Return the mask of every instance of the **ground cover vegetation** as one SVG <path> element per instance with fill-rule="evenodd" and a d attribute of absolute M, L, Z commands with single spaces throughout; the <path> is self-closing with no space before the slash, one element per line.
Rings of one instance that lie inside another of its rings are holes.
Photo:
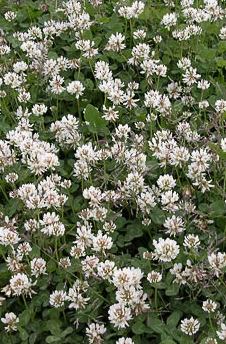
<path fill-rule="evenodd" d="M 24 1 L 0 1 L 0 215 L 0 343 L 7 344 L 64 343 L 115 344 L 190 344 L 194 343 L 211 344 L 224 343 L 226 339 L 225 301 L 226 297 L 226 164 L 226 137 L 225 130 L 226 108 L 226 1 L 208 0 L 176 0 L 116 1 L 112 0 Z"/>

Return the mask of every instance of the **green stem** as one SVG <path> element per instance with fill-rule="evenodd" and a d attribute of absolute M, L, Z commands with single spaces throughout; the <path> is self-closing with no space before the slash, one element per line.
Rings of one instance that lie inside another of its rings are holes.
<path fill-rule="evenodd" d="M 211 316 L 209 313 L 209 319 L 210 327 L 214 335 L 215 332 L 212 321 Z"/>
<path fill-rule="evenodd" d="M 56 235 L 55 240 L 55 253 L 57 261 L 59 262 L 58 249 L 58 238 Z"/>
<path fill-rule="evenodd" d="M 24 295 L 22 295 L 23 301 L 25 305 L 25 308 L 28 309 L 27 303 L 25 298 Z"/>
<path fill-rule="evenodd" d="M 130 18 L 130 47 L 132 47 L 133 37 L 133 32 L 132 21 Z"/>
<path fill-rule="evenodd" d="M 65 310 L 63 310 L 63 317 L 66 324 L 66 317 Z"/>
<path fill-rule="evenodd" d="M 154 300 L 155 308 L 157 312 L 158 306 L 158 291 L 157 287 L 155 287 Z"/>
<path fill-rule="evenodd" d="M 94 78 L 94 81 L 96 79 L 95 76 L 92 66 L 90 60 L 89 61 L 89 65 Z"/>
<path fill-rule="evenodd" d="M 77 99 L 77 103 L 79 118 L 80 122 L 82 123 L 82 117 L 81 112 L 79 99 Z"/>
<path fill-rule="evenodd" d="M 7 202 L 9 201 L 9 198 L 4 189 L 0 184 L 0 188 Z"/>
<path fill-rule="evenodd" d="M 8 334 L 8 336 L 10 344 L 14 344 L 13 343 L 12 335 L 10 334 Z"/>

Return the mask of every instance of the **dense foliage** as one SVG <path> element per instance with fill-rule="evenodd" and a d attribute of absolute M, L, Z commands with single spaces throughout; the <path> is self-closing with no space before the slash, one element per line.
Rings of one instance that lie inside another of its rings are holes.
<path fill-rule="evenodd" d="M 204 344 L 226 342 L 225 300 L 226 296 L 225 274 L 226 270 L 226 139 L 225 130 L 226 108 L 226 10 L 225 1 L 211 0 L 151 0 L 130 2 L 109 0 L 59 1 L 15 1 L 0 1 L 0 174 L 0 282 L 1 344 L 28 343 L 150 344 L 199 343 Z"/>

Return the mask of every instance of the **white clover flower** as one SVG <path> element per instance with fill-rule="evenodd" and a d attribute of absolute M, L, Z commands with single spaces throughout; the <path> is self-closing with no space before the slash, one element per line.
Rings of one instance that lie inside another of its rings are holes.
<path fill-rule="evenodd" d="M 46 274 L 46 261 L 42 258 L 34 258 L 31 262 L 31 275 L 34 275 L 36 277 L 40 276 L 42 274 Z"/>
<path fill-rule="evenodd" d="M 142 40 L 145 39 L 146 35 L 146 31 L 142 29 L 139 29 L 133 32 L 133 37 L 134 39 L 138 39 Z"/>
<path fill-rule="evenodd" d="M 194 4 L 194 0 L 181 0 L 181 4 L 180 2 L 181 7 L 186 8 L 186 7 L 190 7 Z"/>
<path fill-rule="evenodd" d="M 136 18 L 143 12 L 145 6 L 143 2 L 141 1 L 134 1 L 131 6 L 123 6 L 118 9 L 118 11 L 119 15 L 127 19 Z"/>
<path fill-rule="evenodd" d="M 27 242 L 22 242 L 24 243 L 19 244 L 17 248 L 17 252 L 19 256 L 23 257 L 24 255 L 28 255 L 30 251 L 31 253 L 32 249 L 31 245 Z"/>
<path fill-rule="evenodd" d="M 148 272 L 147 279 L 150 283 L 157 283 L 161 281 L 162 279 L 162 274 L 156 271 L 151 271 L 149 274 Z"/>
<path fill-rule="evenodd" d="M 139 287 L 140 284 L 143 277 L 143 273 L 140 268 L 128 267 L 129 268 L 116 269 L 113 274 L 112 279 L 113 284 L 118 288 L 124 287 L 124 288 L 128 287 L 133 286 L 136 288 Z"/>
<path fill-rule="evenodd" d="M 208 259 L 211 270 L 212 269 L 216 276 L 219 276 L 220 273 L 222 273 L 222 269 L 226 267 L 226 254 L 224 253 L 219 252 L 215 253 L 217 254 L 213 253 L 210 255 L 208 255 Z"/>
<path fill-rule="evenodd" d="M 191 60 L 188 58 L 185 57 L 183 58 L 180 60 L 179 60 L 177 64 L 178 68 L 183 69 L 181 70 L 185 70 L 189 68 L 190 66 L 191 68 Z"/>
<path fill-rule="evenodd" d="M 222 113 L 226 112 L 226 100 L 220 99 L 221 100 L 217 100 L 215 103 L 215 109 L 217 113 Z"/>
<path fill-rule="evenodd" d="M 20 88 L 17 98 L 20 103 L 26 103 L 31 99 L 31 95 L 29 91 L 28 93 L 25 89 L 22 88 L 21 90 Z"/>
<path fill-rule="evenodd" d="M 95 276 L 96 276 L 96 271 L 95 271 L 99 262 L 99 258 L 93 255 L 94 256 L 86 256 L 82 262 L 82 269 L 85 274 L 86 277 Z M 85 256 L 83 250 L 81 256 Z M 81 249 L 80 250 L 81 252 Z"/>
<path fill-rule="evenodd" d="M 170 190 L 161 194 L 161 203 L 167 211 L 172 211 L 172 212 L 177 210 L 178 208 L 177 203 L 179 199 L 179 196 L 177 192 Z"/>
<path fill-rule="evenodd" d="M 6 44 L 2 44 L 1 46 L 0 44 L 0 56 L 3 56 L 9 54 L 11 52 L 11 48 L 7 45 Z"/>
<path fill-rule="evenodd" d="M 113 324 L 114 327 L 120 328 L 124 328 L 128 326 L 129 326 L 128 321 L 132 319 L 131 311 L 129 307 L 124 306 L 123 304 L 118 303 L 111 306 L 110 307 L 108 313 L 109 317 L 109 321 Z"/>
<path fill-rule="evenodd" d="M 102 194 L 100 188 L 97 188 L 93 186 L 89 186 L 91 187 L 84 189 L 83 193 L 83 197 L 86 199 L 90 200 L 90 201 L 92 205 L 96 205 L 100 203 L 102 199 Z"/>
<path fill-rule="evenodd" d="M 79 122 L 76 117 L 73 116 L 69 114 L 70 115 L 64 116 L 63 115 L 62 119 L 51 124 L 50 131 L 54 133 L 56 139 L 59 144 L 63 146 L 70 147 L 70 146 L 75 147 L 79 145 L 81 138 L 81 136 L 79 132 Z"/>
<path fill-rule="evenodd" d="M 220 31 L 219 37 L 223 40 L 226 40 L 226 26 L 224 27 L 222 27 Z"/>
<path fill-rule="evenodd" d="M 50 213 L 50 212 L 43 214 L 43 219 L 39 221 L 39 222 L 41 226 L 41 232 L 49 236 L 60 236 L 64 235 L 65 231 L 65 227 L 63 223 L 60 222 L 59 215 L 58 215 L 54 212 Z"/>
<path fill-rule="evenodd" d="M 224 152 L 226 152 L 226 138 L 222 138 L 221 141 L 221 147 Z"/>
<path fill-rule="evenodd" d="M 166 239 L 161 238 L 157 240 L 159 241 L 153 240 L 153 244 L 155 248 L 154 254 L 156 255 L 156 258 L 163 262 L 169 262 L 175 259 L 179 253 L 179 246 L 175 240 L 172 240 L 168 238 Z"/>
<path fill-rule="evenodd" d="M 99 61 L 95 63 L 95 68 L 94 72 L 95 78 L 97 78 L 99 80 L 111 80 L 112 78 L 112 73 L 110 69 L 110 67 L 108 63 L 104 61 Z"/>
<path fill-rule="evenodd" d="M 183 221 L 181 217 L 173 215 L 171 216 L 173 217 L 167 217 L 163 225 L 167 230 L 166 233 L 167 233 L 171 236 L 175 236 L 185 231 L 185 226 Z"/>
<path fill-rule="evenodd" d="M 95 42 L 90 40 L 78 40 L 75 45 L 76 48 L 82 51 L 82 56 L 89 59 L 93 57 L 98 54 L 98 49 L 94 48 L 95 44 Z"/>
<path fill-rule="evenodd" d="M 5 19 L 10 22 L 14 20 L 15 19 L 17 15 L 16 12 L 11 11 L 7 11 L 4 15 Z"/>
<path fill-rule="evenodd" d="M 186 318 L 185 319 L 181 321 L 181 331 L 186 334 L 191 336 L 198 332 L 198 331 L 200 327 L 200 322 L 192 317 L 190 319 Z"/>
<path fill-rule="evenodd" d="M 152 190 L 147 189 L 145 192 L 141 192 L 137 199 L 137 204 L 142 212 L 148 214 L 150 214 L 149 213 L 154 206 L 155 208 L 156 203 L 156 199 L 154 194 Z"/>
<path fill-rule="evenodd" d="M 92 241 L 93 248 L 92 246 L 93 251 L 100 252 L 106 253 L 105 252 L 106 250 L 110 250 L 112 248 L 113 244 L 112 238 L 108 236 L 107 235 L 102 233 L 103 232 L 99 230 L 96 236 L 93 236 Z"/>
<path fill-rule="evenodd" d="M 10 173 L 5 176 L 5 180 L 9 183 L 13 183 L 18 180 L 19 177 L 17 173 L 12 173 L 14 172 Z"/>
<path fill-rule="evenodd" d="M 197 81 L 201 76 L 201 75 L 197 73 L 197 69 L 192 67 L 188 67 L 183 75 L 183 79 L 182 79 L 185 84 L 189 86 L 191 86 L 196 83 L 197 83 Z M 200 88 L 202 85 L 203 84 L 199 84 Z"/>
<path fill-rule="evenodd" d="M 86 327 L 86 335 L 88 338 L 88 342 L 91 344 L 101 344 L 99 343 L 103 342 L 103 336 L 107 330 L 105 326 L 101 324 L 96 323 L 92 323 L 87 326 L 89 327 Z"/>
<path fill-rule="evenodd" d="M 59 75 L 53 75 L 53 77 L 50 81 L 49 83 L 50 89 L 51 92 L 57 95 L 62 93 L 65 89 L 64 85 L 63 87 L 64 79 L 64 78 Z"/>
<path fill-rule="evenodd" d="M 117 52 L 121 51 L 121 50 L 125 49 L 126 46 L 124 42 L 125 40 L 125 36 L 120 33 L 116 32 L 118 33 L 113 34 L 109 37 L 108 42 L 105 48 L 107 50 L 111 50 Z"/>
<path fill-rule="evenodd" d="M 81 96 L 83 95 L 85 88 L 81 82 L 79 81 L 73 81 L 69 83 L 66 89 L 68 93 L 71 93 L 69 94 L 75 95 L 76 99 L 77 99 Z"/>
<path fill-rule="evenodd" d="M 112 261 L 107 260 L 104 262 L 100 262 L 97 267 L 97 272 L 99 277 L 101 277 L 103 279 L 108 279 L 108 281 L 113 274 L 116 269 L 115 263 Z"/>
<path fill-rule="evenodd" d="M 35 116 L 39 116 L 44 114 L 46 113 L 48 109 L 46 105 L 45 107 L 45 104 L 35 104 L 32 108 L 32 112 Z"/>
<path fill-rule="evenodd" d="M 69 307 L 70 308 L 77 310 L 82 309 L 84 309 L 90 299 L 91 298 L 86 297 L 85 294 L 88 289 L 89 286 L 87 282 L 85 281 L 76 280 L 76 281 L 71 288 L 69 288 L 68 294 L 66 298 L 66 300 L 70 302 Z"/>
<path fill-rule="evenodd" d="M 59 262 L 59 266 L 64 269 L 66 269 L 71 266 L 71 262 L 69 257 L 63 257 L 65 258 L 60 258 Z"/>
<path fill-rule="evenodd" d="M 8 332 L 13 331 L 17 331 L 17 325 L 19 322 L 19 318 L 12 312 L 8 312 L 10 313 L 5 313 L 4 317 L 1 318 L 1 320 L 5 327 L 5 330 Z"/>
<path fill-rule="evenodd" d="M 3 78 L 4 80 L 5 85 L 9 86 L 14 89 L 16 89 L 20 87 L 23 81 L 23 80 L 22 76 L 17 74 L 18 73 L 13 72 L 9 72 L 5 74 Z"/>
<path fill-rule="evenodd" d="M 220 339 L 223 341 L 225 341 L 226 339 L 226 325 L 223 323 L 221 323 L 220 327 L 221 327 L 219 331 L 216 331 L 217 335 L 219 338 Z"/>
<path fill-rule="evenodd" d="M 157 183 L 158 187 L 162 190 L 169 190 L 175 187 L 176 186 L 176 182 L 174 178 L 171 176 L 167 174 L 166 175 L 162 175 L 158 178 Z"/>
<path fill-rule="evenodd" d="M 209 107 L 209 102 L 206 100 L 202 100 L 204 101 L 200 101 L 199 104 L 198 103 L 200 109 L 205 109 Z"/>
<path fill-rule="evenodd" d="M 210 87 L 210 83 L 206 80 L 205 80 L 201 79 L 203 80 L 198 81 L 197 86 L 199 89 L 204 90 L 208 89 Z"/>
<path fill-rule="evenodd" d="M 177 14 L 175 13 L 168 13 L 164 15 L 161 22 L 161 25 L 165 26 L 169 31 L 171 27 L 176 25 L 177 21 Z"/>
<path fill-rule="evenodd" d="M 203 302 L 202 308 L 205 312 L 210 313 L 215 312 L 215 311 L 217 307 L 217 303 L 209 299 L 207 299 L 207 300 Z"/>
<path fill-rule="evenodd" d="M 161 43 L 162 39 L 162 36 L 158 35 L 157 34 L 154 38 L 153 36 L 153 39 L 156 44 Z"/>
<path fill-rule="evenodd" d="M 18 73 L 23 72 L 25 72 L 28 68 L 28 66 L 26 62 L 22 61 L 19 61 L 13 64 L 13 68 L 14 72 Z"/>
<path fill-rule="evenodd" d="M 207 338 L 205 342 L 205 344 L 218 344 L 217 340 L 213 338 L 209 337 L 211 338 Z"/>
<path fill-rule="evenodd" d="M 54 292 L 50 294 L 50 298 L 49 301 L 50 305 L 56 308 L 59 308 L 64 306 L 64 303 L 66 300 L 67 295 L 65 291 L 61 290 L 59 290 L 54 291 Z"/>
<path fill-rule="evenodd" d="M 199 247 L 200 245 L 200 241 L 198 235 L 188 234 L 189 235 L 185 236 L 183 245 L 186 247 L 188 247 L 190 249 L 195 249 Z"/>
<path fill-rule="evenodd" d="M 143 0 L 117 1 L 110 5 L 102 0 L 64 0 L 53 10 L 47 2 L 36 8 L 43 16 L 30 25 L 25 19 L 22 30 L 18 30 L 18 12 L 3 10 L 3 26 L 0 30 L 0 96 L 1 110 L 0 171 L 2 175 L 0 186 L 1 203 L 0 210 L 0 249 L 4 254 L 0 257 L 9 273 L 8 280 L 1 290 L 0 303 L 3 309 L 1 320 L 4 331 L 19 333 L 3 334 L 1 342 L 11 337 L 13 342 L 21 342 L 22 301 L 37 293 L 37 299 L 49 288 L 49 311 L 60 313 L 67 307 L 64 324 L 69 320 L 80 327 L 84 340 L 90 344 L 101 344 L 109 341 L 116 344 L 134 344 L 137 340 L 132 331 L 137 316 L 143 318 L 151 308 L 152 289 L 162 285 L 164 276 L 181 288 L 181 298 L 177 298 L 177 303 L 181 303 L 191 289 L 209 288 L 213 277 L 220 290 L 226 267 L 226 252 L 221 251 L 223 236 L 220 230 L 215 232 L 216 240 L 211 240 L 212 214 L 208 211 L 213 200 L 217 200 L 224 185 L 224 167 L 219 156 L 226 152 L 226 138 L 224 122 L 226 111 L 226 98 L 217 74 L 212 72 L 216 64 L 222 70 L 226 36 L 225 15 L 225 1 L 211 0 L 171 0 L 155 1 L 154 9 Z M 182 336 L 194 336 L 206 344 L 226 343 L 226 328 L 223 305 L 213 293 L 212 299 L 203 299 L 203 295 L 195 293 L 194 303 L 201 304 L 203 315 L 210 320 L 203 324 L 203 333 L 197 336 L 202 322 L 190 315 L 178 324 Z M 100 117 L 94 115 L 88 122 L 84 110 L 88 103 L 93 104 L 100 112 Z M 215 58 L 206 47 L 218 47 L 219 59 Z M 218 144 L 221 154 L 214 151 L 211 142 Z M 198 257 L 199 252 L 208 255 L 203 263 Z M 156 218 L 155 208 L 164 215 Z M 214 319 L 215 331 L 208 329 Z M 47 331 L 38 340 L 45 342 Z M 56 262 L 56 269 L 51 269 L 51 260 Z M 87 315 L 87 324 L 79 325 L 80 319 L 83 323 Z M 9 312 L 14 306 L 18 313 Z M 202 194 L 209 190 L 209 197 Z M 139 262 L 139 254 L 145 261 Z M 164 301 L 160 310 L 164 313 Z M 202 231 L 208 240 L 203 239 Z"/>
<path fill-rule="evenodd" d="M 14 245 L 18 243 L 21 240 L 18 233 L 17 234 L 16 230 L 5 227 L 0 227 L 0 244 L 6 246 L 10 245 Z"/>
<path fill-rule="evenodd" d="M 116 344 L 134 344 L 133 340 L 131 338 L 127 337 L 123 337 L 119 338 L 116 342 Z"/>
<path fill-rule="evenodd" d="M 9 282 L 10 287 L 12 294 L 13 295 L 18 296 L 23 295 L 27 296 L 28 294 L 31 298 L 31 294 L 35 292 L 32 290 L 32 286 L 34 285 L 32 282 L 25 273 L 17 273 L 16 275 L 12 276 Z"/>
<path fill-rule="evenodd" d="M 6 300 L 6 298 L 1 296 L 0 297 L 0 306 L 2 306 L 4 301 Z"/>

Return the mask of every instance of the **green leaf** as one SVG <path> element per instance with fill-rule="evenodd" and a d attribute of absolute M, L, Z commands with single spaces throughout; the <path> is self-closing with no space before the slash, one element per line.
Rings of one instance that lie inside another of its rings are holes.
<path fill-rule="evenodd" d="M 25 341 L 26 340 L 30 337 L 29 336 L 27 332 L 22 328 L 20 327 L 18 328 L 21 340 Z"/>
<path fill-rule="evenodd" d="M 8 281 L 10 276 L 10 273 L 8 269 L 6 264 L 5 263 L 1 263 L 3 264 L 0 264 L 0 286 L 1 286 L 5 285 Z"/>
<path fill-rule="evenodd" d="M 225 203 L 223 200 L 218 200 L 214 202 L 210 205 L 210 217 L 214 218 L 220 216 L 224 214 L 226 210 Z"/>
<path fill-rule="evenodd" d="M 201 307 L 195 302 L 191 302 L 187 301 L 183 303 L 178 303 L 177 308 L 181 310 L 182 312 L 191 316 L 192 315 L 198 318 L 201 323 L 205 323 L 206 322 L 206 318 Z"/>
<path fill-rule="evenodd" d="M 90 2 L 86 1 L 85 4 L 85 9 L 88 14 L 92 16 L 94 16 L 96 13 L 96 11 L 92 4 Z"/>
<path fill-rule="evenodd" d="M 198 209 L 202 212 L 204 213 L 208 213 L 209 209 L 209 205 L 206 203 L 201 203 L 198 205 Z"/>
<path fill-rule="evenodd" d="M 23 203 L 18 199 L 10 199 L 4 211 L 5 213 L 8 217 L 12 217 L 15 213 L 21 210 L 23 206 Z"/>
<path fill-rule="evenodd" d="M 148 319 L 147 323 L 149 328 L 153 330 L 156 333 L 161 334 L 165 334 L 164 328 L 165 326 L 164 322 L 163 322 L 160 320 L 156 318 L 150 316 Z"/>
<path fill-rule="evenodd" d="M 84 84 L 85 88 L 91 90 L 93 90 L 94 86 L 94 84 L 92 80 L 90 79 L 85 79 Z"/>
<path fill-rule="evenodd" d="M 164 210 L 163 212 L 160 208 L 156 207 L 151 211 L 150 215 L 153 222 L 158 225 L 162 225 L 164 223 L 165 219 L 165 215 Z"/>
<path fill-rule="evenodd" d="M 56 264 L 53 260 L 49 260 L 48 264 L 47 265 L 47 271 L 49 272 L 53 272 L 57 269 L 57 265 Z"/>
<path fill-rule="evenodd" d="M 19 316 L 19 322 L 21 326 L 26 326 L 29 322 L 32 314 L 32 310 L 28 309 L 26 310 L 24 310 Z"/>
<path fill-rule="evenodd" d="M 199 56 L 204 59 L 209 60 L 213 60 L 216 55 L 216 49 L 211 49 L 203 46 L 200 50 L 199 48 Z"/>
<path fill-rule="evenodd" d="M 52 333 L 50 334 L 56 334 L 58 336 L 62 335 L 61 334 L 61 322 L 57 319 L 51 319 L 46 322 L 46 329 Z"/>
<path fill-rule="evenodd" d="M 180 286 L 178 284 L 174 283 L 170 286 L 168 286 L 170 287 L 166 289 L 165 294 L 168 296 L 176 296 L 179 292 Z"/>
<path fill-rule="evenodd" d="M 117 32 L 123 32 L 123 27 L 122 22 L 119 17 L 115 14 L 113 14 L 110 19 L 109 22 L 104 24 L 103 27 L 105 29 L 106 29 L 112 33 Z"/>
<path fill-rule="evenodd" d="M 132 326 L 132 330 L 134 334 L 144 334 L 146 331 L 146 327 L 144 323 L 140 321 L 135 322 Z"/>
<path fill-rule="evenodd" d="M 29 344 L 35 344 L 37 338 L 37 334 L 36 333 L 32 333 L 29 337 Z"/>
<path fill-rule="evenodd" d="M 54 51 L 49 51 L 48 54 L 48 58 L 51 59 L 56 60 L 58 58 L 58 54 Z"/>
<path fill-rule="evenodd" d="M 124 238 L 124 241 L 128 241 L 126 242 L 133 240 L 135 238 L 141 237 L 143 235 L 142 226 L 141 224 L 137 224 L 136 223 L 129 225 L 126 227 L 126 231 L 127 231 Z"/>
<path fill-rule="evenodd" d="M 221 57 L 217 58 L 216 57 L 217 66 L 221 68 L 222 68 L 226 67 L 226 60 L 223 58 L 219 58 Z"/>
<path fill-rule="evenodd" d="M 169 338 L 166 338 L 168 339 L 164 339 L 163 342 L 162 340 L 160 344 L 175 344 L 177 343 L 173 340 Z"/>
<path fill-rule="evenodd" d="M 220 54 L 224 53 L 226 50 L 226 41 L 220 41 L 218 44 L 218 49 L 217 49 Z"/>
<path fill-rule="evenodd" d="M 46 343 L 53 343 L 61 341 L 61 338 L 56 336 L 48 336 L 46 339 Z"/>
<path fill-rule="evenodd" d="M 181 317 L 182 317 L 183 313 L 181 311 L 177 310 L 173 312 L 167 319 L 167 325 L 169 325 L 171 327 L 175 327 L 177 326 L 179 322 Z"/>
<path fill-rule="evenodd" d="M 85 109 L 84 114 L 84 116 L 85 120 L 89 123 L 88 126 L 89 130 L 93 133 L 107 133 L 108 131 L 107 127 L 106 126 L 107 122 L 102 118 L 97 108 L 90 104 L 88 104 Z"/>
<path fill-rule="evenodd" d="M 73 332 L 73 328 L 71 327 L 66 328 L 63 332 L 62 331 L 61 338 L 63 338 L 67 336 L 67 335 L 72 333 Z"/>

